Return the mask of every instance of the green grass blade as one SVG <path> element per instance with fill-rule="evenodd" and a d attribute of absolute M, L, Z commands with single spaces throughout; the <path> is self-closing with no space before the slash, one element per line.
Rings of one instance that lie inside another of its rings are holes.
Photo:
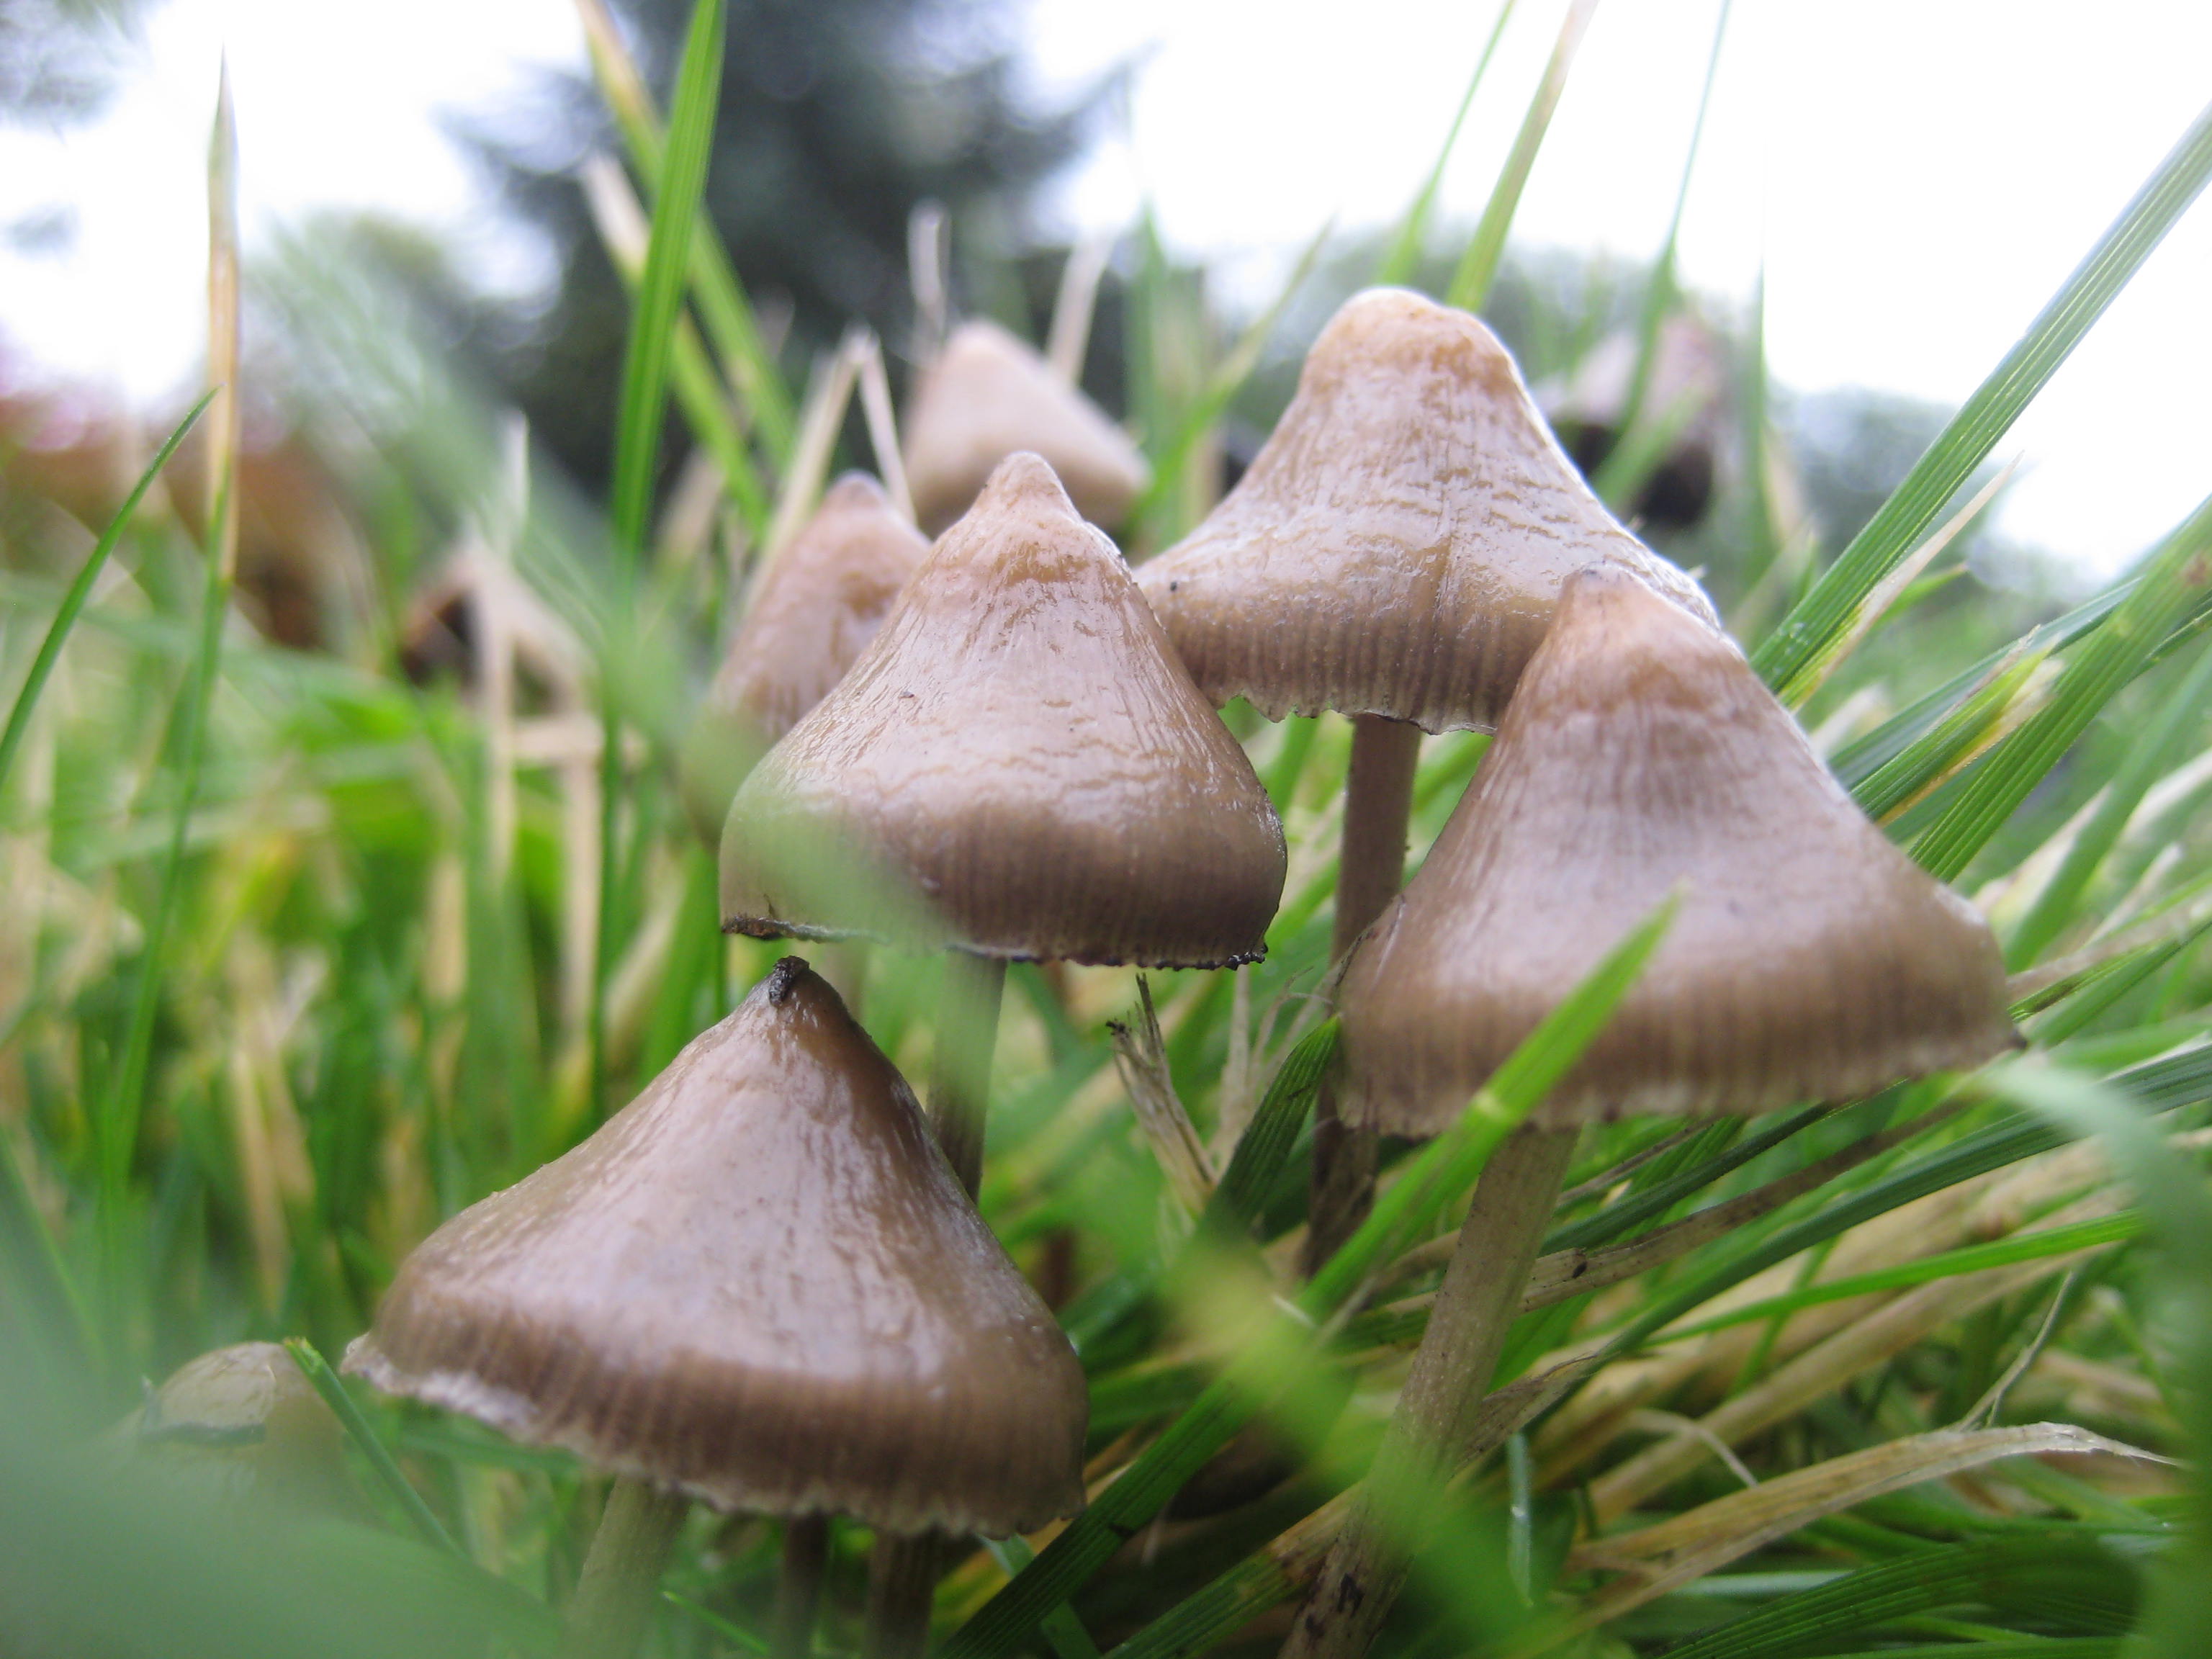
<path fill-rule="evenodd" d="M 2198 1161 L 2172 1146 L 2136 1102 L 2110 1085 L 2030 1059 L 1990 1068 L 1991 1085 L 2071 1137 L 2096 1138 L 2112 1167 L 2132 1188 L 2154 1229 L 2159 1249 L 2161 1333 L 2171 1353 L 2169 1401 L 2202 1456 L 2212 1438 L 2212 1195 Z M 2161 1553 L 2154 1595 L 2138 1630 L 2145 1651 L 2180 1658 L 2203 1651 L 2204 1575 L 2212 1570 L 2212 1494 L 2207 1494 L 2201 1469 L 2191 1484 L 2178 1535 Z"/>
<path fill-rule="evenodd" d="M 15 757 L 59 654 L 100 574 L 149 489 L 169 462 L 184 439 L 221 389 L 214 387 L 203 395 L 171 433 L 106 526 L 68 589 L 15 700 L 4 732 L 0 732 L 0 789 L 3 789 Z"/>
<path fill-rule="evenodd" d="M 2037 627 L 2008 645 L 1990 653 L 1910 704 L 1869 732 L 1843 746 L 1832 758 L 1830 769 L 1856 795 L 1868 779 L 1936 727 L 2008 664 L 2028 657 L 2046 656 L 2064 651 L 2100 626 L 2125 597 L 2126 585 L 2100 595 L 2050 623 Z"/>
<path fill-rule="evenodd" d="M 1571 0 L 1551 56 L 1475 231 L 1455 270 L 1446 295 L 1446 303 L 1463 310 L 1479 311 L 1486 301 L 1502 258 L 1513 217 L 1571 69 L 1573 61 L 1596 7 L 1597 0 Z"/>
<path fill-rule="evenodd" d="M 1184 474 L 1193 454 L 1251 374 L 1284 310 L 1312 271 L 1334 227 L 1330 224 L 1318 232 L 1303 252 L 1273 301 L 1248 325 L 1233 349 L 1176 424 L 1174 435 L 1154 458 L 1154 476 L 1130 514 L 1131 522 L 1151 524 L 1185 486 Z M 1151 306 L 1158 304 L 1157 294 L 1149 296 Z"/>
<path fill-rule="evenodd" d="M 2021 339 L 1958 413 L 1885 504 L 1753 655 L 1753 665 L 1787 702 L 1791 684 L 1852 617 L 1881 580 L 1912 547 L 2194 200 L 2212 174 L 2212 108 L 2206 109 Z"/>
<path fill-rule="evenodd" d="M 1504 0 L 1433 164 L 1407 210 L 1378 267 L 1374 280 L 1377 285 L 1401 286 L 1411 280 L 1425 246 L 1428 225 L 1443 175 L 1469 112 L 1517 1 Z"/>
<path fill-rule="evenodd" d="M 241 404 L 237 386 L 240 295 L 237 267 L 236 139 L 226 66 L 220 75 L 209 155 L 209 367 L 216 383 L 207 404 L 217 405 L 208 448 L 209 493 L 199 630 L 181 702 L 177 793 L 153 916 L 146 927 L 123 1050 L 94 1119 L 100 1241 L 106 1295 L 120 1307 L 125 1297 L 125 1234 L 133 1214 L 128 1186 L 143 1117 L 155 1024 L 173 921 L 183 901 L 188 831 L 201 785 L 205 743 L 234 571 L 237 541 L 236 477 Z"/>
<path fill-rule="evenodd" d="M 2073 654 L 2045 706 L 1993 750 L 1963 793 L 1920 837 L 1912 850 L 1922 864 L 1942 880 L 1954 880 L 2123 685 L 2141 672 L 2174 627 L 2199 603 L 2212 576 L 2212 498 L 2209 500 L 2166 541 L 2132 592 L 2109 619 Z"/>
<path fill-rule="evenodd" d="M 678 318 L 671 343 L 670 372 L 672 392 L 692 430 L 714 459 L 757 542 L 768 532 L 771 509 L 735 410 L 689 316 Z M 608 157 L 592 157 L 583 167 L 583 188 L 604 246 L 634 304 L 639 301 L 650 237 L 649 222 L 619 165 Z"/>
<path fill-rule="evenodd" d="M 2082 893 L 2126 828 L 2131 816 L 2163 771 L 2182 760 L 2182 745 L 2212 698 L 2212 650 L 2200 656 L 2129 750 L 2120 769 L 2106 787 L 2105 798 L 2076 836 L 2063 860 L 2008 941 L 2008 957 L 2015 969 L 2032 963 L 2075 918 Z"/>
<path fill-rule="evenodd" d="M 1621 435 L 1591 481 L 1593 489 L 1609 504 L 1619 506 L 1633 501 L 1662 458 L 1674 432 L 1653 430 L 1655 422 L 1645 416 L 1650 379 L 1662 326 L 1678 296 L 1676 280 L 1680 234 L 1728 31 L 1732 0 L 1723 0 L 1716 21 L 1711 51 L 1668 226 L 1645 289 L 1638 319 L 1637 354 L 1626 399 L 1614 426 Z M 1691 411 L 1683 410 L 1674 416 L 1676 425 Z M 1666 425 L 1667 411 L 1662 410 L 1656 424 Z"/>
<path fill-rule="evenodd" d="M 427 1543 L 457 1555 L 465 1554 L 426 1502 L 406 1479 L 341 1381 L 313 1345 L 302 1338 L 289 1338 L 283 1345 L 307 1381 L 333 1413 L 389 1495 Z"/>
<path fill-rule="evenodd" d="M 1759 1157 L 1829 1115 L 1829 1107 L 1817 1104 L 1792 1114 L 1758 1134 L 1744 1138 L 1718 1155 L 1633 1194 L 1588 1216 L 1555 1229 L 1544 1239 L 1546 1251 L 1590 1247 L 1617 1241 L 1648 1221 L 1656 1219 L 1687 1198 Z"/>
<path fill-rule="evenodd" d="M 690 252 L 690 294 L 726 374 L 744 398 L 768 451 L 779 470 L 790 460 L 797 434 L 793 398 L 773 354 L 768 349 L 750 301 L 702 204 L 697 213 Z M 595 79 L 622 134 L 626 149 L 652 199 L 662 192 L 666 141 L 659 112 L 602 0 L 579 0 Z"/>
<path fill-rule="evenodd" d="M 634 561 L 644 544 L 655 481 L 674 334 L 681 308 L 695 222 L 706 179 L 723 63 L 724 0 L 697 0 L 685 40 L 675 105 L 642 274 L 626 347 L 611 496 L 611 515 L 618 561 Z"/>
<path fill-rule="evenodd" d="M 2141 1217 L 2130 1212 L 2023 1234 L 1985 1245 L 1967 1247 L 1919 1259 L 1897 1267 L 1818 1283 L 1793 1292 L 1746 1305 L 1716 1318 L 1680 1328 L 1672 1334 L 1686 1338 L 1746 1322 L 1787 1316 L 1806 1307 L 1869 1293 L 1912 1287 L 1942 1279 L 2132 1239 L 2142 1231 Z"/>
<path fill-rule="evenodd" d="M 1100 1650 L 1068 1606 L 1062 1604 L 1048 1612 L 1041 1621 L 1040 1631 L 1060 1659 L 1100 1659 Z M 1010 1577 L 1025 1568 L 1036 1557 L 1026 1540 L 1016 1534 L 1003 1540 L 984 1540 L 986 1551 Z"/>
<path fill-rule="evenodd" d="M 1477 1176 L 1490 1154 L 1578 1059 L 1635 979 L 1672 921 L 1677 902 L 1672 896 L 1626 936 L 1505 1060 L 1455 1126 L 1419 1153 L 1380 1197 L 1364 1223 L 1302 1291 L 1294 1310 L 1274 1314 L 1255 1341 L 1074 1522 L 955 1635 L 944 1659 L 1003 1659 L 1025 1641 L 1048 1610 L 1065 1601 L 1277 1392 L 1311 1366 L 1325 1330 L 1378 1269 Z"/>
<path fill-rule="evenodd" d="M 1340 1023 L 1332 1019 L 1309 1034 L 1285 1056 L 1236 1147 L 1201 1219 L 1200 1232 L 1218 1237 L 1231 1237 L 1246 1230 L 1289 1158 L 1324 1074 L 1335 1060 L 1340 1035 Z"/>
<path fill-rule="evenodd" d="M 1853 787 L 1853 796 L 1869 817 L 1883 823 L 1917 800 L 1994 742 L 2021 705 L 2036 693 L 2046 653 L 2030 650 L 2003 664 L 1887 763 Z"/>
<path fill-rule="evenodd" d="M 1608 1345 L 1615 1352 L 1626 1352 L 1693 1310 L 1754 1274 L 1908 1202 L 2062 1145 L 2063 1135 L 2043 1123 L 2015 1120 L 1970 1135 L 1847 1196 L 1832 1199 L 1818 1212 L 1754 1238 L 1732 1254 L 1707 1259 L 1630 1322 Z M 2165 1112 L 2212 1098 L 2212 1050 L 2197 1049 L 2130 1069 L 2110 1081 L 2147 1111 Z"/>
<path fill-rule="evenodd" d="M 681 1594 L 664 1589 L 659 1592 L 663 1600 L 741 1652 L 766 1655 L 770 1645 L 763 1636 L 738 1626 L 726 1617 Z"/>
<path fill-rule="evenodd" d="M 1782 1598 L 1722 1628 L 1669 1650 L 1669 1659 L 1766 1659 L 1774 1654 L 1830 1650 L 1887 1621 L 1958 1606 L 2009 1602 L 2060 1582 L 2124 1608 L 2130 1570 L 2094 1542 L 2062 1535 L 1977 1542 L 1932 1550 L 1864 1569 L 1822 1585 Z M 1950 1649 L 1964 1656 L 1985 1651 L 1979 1644 Z"/>
<path fill-rule="evenodd" d="M 594 1097 L 606 1082 L 606 995 L 619 927 L 617 909 L 622 857 L 619 810 L 622 795 L 622 741 L 616 658 L 628 647 L 638 563 L 642 556 L 653 501 L 673 342 L 681 313 L 684 283 L 710 155 L 725 51 L 725 0 L 696 0 L 684 45 L 642 276 L 626 349 L 611 501 L 617 617 L 607 632 L 601 668 L 600 853 L 596 938 L 588 1020 L 589 1082 Z"/>

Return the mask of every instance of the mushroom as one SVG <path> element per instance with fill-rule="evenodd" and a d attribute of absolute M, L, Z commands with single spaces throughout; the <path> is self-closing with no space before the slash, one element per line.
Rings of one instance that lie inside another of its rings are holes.
<path fill-rule="evenodd" d="M 1333 709 L 1354 718 L 1332 954 L 1340 959 L 1398 889 L 1421 731 L 1492 729 L 1550 622 L 1562 582 L 1593 562 L 1639 573 L 1692 617 L 1717 625 L 1698 585 L 1621 529 L 1589 489 L 1545 425 L 1510 356 L 1480 319 L 1408 291 L 1379 288 L 1355 295 L 1337 312 L 1309 352 L 1295 397 L 1242 481 L 1187 538 L 1142 567 L 1138 580 L 1198 684 L 1218 704 L 1242 696 L 1272 719 Z M 1344 1129 L 1326 1092 L 1316 1109 L 1314 1182 L 1305 1267 L 1317 1268 L 1358 1224 L 1372 1187 L 1372 1140 Z"/>
<path fill-rule="evenodd" d="M 972 1188 L 981 1160 L 984 1088 L 1006 961 L 1042 959 L 1159 967 L 1223 966 L 1257 959 L 1285 876 L 1282 828 L 1243 750 L 1190 680 L 1107 537 L 1081 520 L 1048 465 L 1033 454 L 1005 460 L 969 514 L 939 540 L 848 676 L 757 765 L 734 797 L 720 850 L 724 927 L 756 936 L 863 937 L 916 951 L 951 951 L 930 1109 L 949 1157 Z"/>
<path fill-rule="evenodd" d="M 1133 443 L 1103 411 L 1028 344 L 994 322 L 974 319 L 954 328 L 939 356 L 919 373 L 905 422 L 904 463 L 919 523 L 932 534 L 939 533 L 968 510 L 1001 461 L 1018 452 L 1035 452 L 1048 463 L 1085 519 L 1109 526 L 1119 526 L 1150 480 L 1149 468 Z"/>
<path fill-rule="evenodd" d="M 1693 315 L 1677 311 L 1660 324 L 1643 388 L 1635 386 L 1641 346 L 1636 332 L 1626 330 L 1607 336 L 1585 356 L 1569 380 L 1541 399 L 1547 416 L 1579 467 L 1594 477 L 1629 428 L 1644 428 L 1666 439 L 1632 502 L 1635 518 L 1672 529 L 1687 529 L 1703 517 L 1712 498 L 1728 384 L 1722 343 L 1711 328 Z"/>
<path fill-rule="evenodd" d="M 344 1463 L 343 1426 L 283 1346 L 270 1342 L 246 1342 L 202 1353 L 177 1369 L 157 1389 L 149 1387 L 143 1407 L 125 1419 L 115 1443 L 135 1458 L 228 1499 L 264 1498 L 348 1516 L 359 1510 L 358 1496 Z"/>
<path fill-rule="evenodd" d="M 1485 1170 L 1364 1498 L 1311 1590 L 1285 1652 L 1295 1657 L 1361 1654 L 1389 1613 L 1405 1568 L 1385 1546 L 1376 1512 L 1434 1478 L 1491 1379 L 1580 1125 L 1626 1115 L 1759 1114 L 1806 1099 L 1847 1097 L 1932 1071 L 1976 1065 L 2014 1045 L 1999 949 L 1972 907 L 1924 872 L 1863 815 L 1735 645 L 1628 571 L 1595 567 L 1572 578 L 1480 772 L 1419 873 L 1352 953 L 1340 988 L 1343 1109 L 1351 1122 L 1390 1133 L 1432 1136 L 1456 1121 L 1474 1091 L 1632 926 L 1676 890 L 1680 908 L 1642 974 L 1582 1057 Z"/>
<path fill-rule="evenodd" d="M 804 960 L 786 957 L 732 1015 L 693 1041 L 641 1095 L 573 1152 L 447 1221 L 408 1258 L 345 1366 L 383 1389 L 476 1416 L 520 1441 L 565 1447 L 622 1477 L 584 1571 L 570 1620 L 579 1652 L 630 1651 L 686 1499 L 790 1517 L 787 1570 L 812 1519 L 844 1512 L 890 1534 L 941 1528 L 1000 1535 L 1079 1510 L 1086 1385 L 1067 1340 L 994 1237 L 928 1134 L 906 1083 Z M 784 1651 L 804 1651 L 805 1621 Z"/>
<path fill-rule="evenodd" d="M 766 571 L 744 623 L 734 635 L 684 746 L 680 766 L 682 799 L 695 827 L 710 846 L 718 842 L 731 798 L 753 763 L 837 682 L 880 625 L 899 589 L 928 550 L 929 542 L 896 510 L 872 477 L 854 471 L 835 481 L 811 520 Z"/>

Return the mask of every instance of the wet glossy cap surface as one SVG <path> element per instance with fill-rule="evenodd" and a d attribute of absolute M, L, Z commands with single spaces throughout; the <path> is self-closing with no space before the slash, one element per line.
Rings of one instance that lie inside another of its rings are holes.
<path fill-rule="evenodd" d="M 1416 878 L 1354 950 L 1341 988 L 1347 1118 L 1395 1133 L 1437 1133 L 1528 1033 L 1679 882 L 1684 893 L 1673 926 L 1607 1026 L 1534 1120 L 1556 1127 L 1624 1115 L 1765 1112 L 1808 1099 L 1848 1097 L 1931 1070 L 1976 1065 L 2014 1044 L 1999 951 L 1980 915 L 1892 844 L 1827 773 L 1799 729 L 1731 643 L 1626 573 L 1599 569 L 1577 576 L 1474 781 Z"/>
<path fill-rule="evenodd" d="M 1576 569 L 1599 562 L 1637 571 L 1693 615 L 1712 622 L 1711 606 L 1693 581 L 1621 529 L 1588 489 L 1542 421 L 1510 356 L 1479 319 L 1402 289 L 1374 289 L 1346 302 L 1309 352 L 1297 395 L 1240 483 L 1186 539 L 1143 566 L 1138 580 L 1200 686 L 1218 704 L 1241 695 L 1273 718 L 1331 710 L 1407 720 L 1429 731 L 1494 727 L 1525 665 L 1548 628 L 1561 583 Z"/>
<path fill-rule="evenodd" d="M 1149 469 L 1133 441 L 1078 389 L 1065 382 L 1032 347 L 995 323 L 976 319 L 954 328 L 939 356 L 919 376 L 907 415 L 903 459 L 918 519 L 930 534 L 940 532 L 969 509 L 1000 461 L 1018 452 L 1036 453 L 1051 465 L 1084 518 L 1110 527 L 1119 526 L 1149 481 Z"/>
<path fill-rule="evenodd" d="M 734 799 L 720 847 L 725 927 L 765 935 L 865 935 L 919 951 L 955 947 L 993 956 L 1159 966 L 1214 965 L 1256 957 L 1281 892 L 1286 862 L 1280 824 L 1243 751 L 1179 664 L 1109 540 L 1079 518 L 1043 461 L 1024 454 L 1004 462 L 973 511 L 939 540 L 850 673 L 755 769 Z"/>
<path fill-rule="evenodd" d="M 684 744 L 680 777 L 685 807 L 702 836 L 714 842 L 738 783 L 763 754 L 837 683 L 880 625 L 899 589 L 928 551 L 929 541 L 895 510 L 873 477 L 851 471 L 831 485 L 816 514 L 765 574 L 745 620 L 732 639 Z"/>
<path fill-rule="evenodd" d="M 731 1016 L 694 1041 L 637 1099 L 568 1155 L 455 1217 L 410 1255 L 346 1366 L 381 1387 L 481 1418 L 519 1440 L 564 1446 L 608 1469 L 678 1488 L 722 1508 L 784 1514 L 842 1511 L 889 1530 L 1023 1531 L 1080 1509 L 1086 1386 L 1070 1345 L 969 1202 L 927 1132 L 908 1087 L 819 976 L 787 957 Z"/>

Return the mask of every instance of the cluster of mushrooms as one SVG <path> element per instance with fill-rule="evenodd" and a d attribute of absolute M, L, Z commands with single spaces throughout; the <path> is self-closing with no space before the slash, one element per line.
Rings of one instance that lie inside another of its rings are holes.
<path fill-rule="evenodd" d="M 1008 960 L 1217 968 L 1257 959 L 1286 873 L 1281 823 L 1218 707 L 1240 696 L 1272 718 L 1335 709 L 1355 722 L 1334 929 L 1342 1050 L 1317 1112 L 1308 1271 L 1349 1236 L 1373 1189 L 1375 1136 L 1440 1133 L 1491 1072 L 1631 927 L 1674 892 L 1677 916 L 1608 1027 L 1484 1174 L 1368 1490 L 1445 1467 L 1490 1377 L 1580 1125 L 1628 1114 L 1754 1114 L 1983 1060 L 2013 1044 L 2000 956 L 1984 924 L 1865 819 L 1727 636 L 1699 586 L 1612 520 L 1547 429 L 1511 359 L 1480 321 L 1408 292 L 1376 289 L 1348 301 L 1311 349 L 1294 402 L 1243 480 L 1190 537 L 1132 573 L 1108 535 L 1145 481 L 1128 441 L 1011 335 L 979 323 L 956 331 L 911 405 L 907 462 L 927 538 L 867 477 L 848 475 L 768 572 L 684 757 L 686 806 L 718 840 L 726 930 L 945 953 L 927 1114 L 823 975 L 789 956 L 627 1107 L 570 1153 L 449 1221 L 408 1258 L 347 1367 L 384 1389 L 474 1415 L 521 1440 L 566 1447 L 619 1477 L 571 1609 L 574 1652 L 629 1652 L 688 1501 L 784 1518 L 786 1558 L 770 1640 L 779 1656 L 808 1653 L 830 1515 L 876 1529 L 865 1647 L 874 1656 L 919 1654 L 947 1535 L 1022 1533 L 1081 1509 L 1087 1389 L 1073 1351 L 974 1207 L 1003 970 Z M 1356 1510 L 1293 1627 L 1288 1653 L 1360 1654 L 1379 1630 L 1405 1571 L 1373 1512 Z M 1497 732 L 1474 781 L 1413 883 L 1400 892 L 1419 736 L 1458 727 Z"/>

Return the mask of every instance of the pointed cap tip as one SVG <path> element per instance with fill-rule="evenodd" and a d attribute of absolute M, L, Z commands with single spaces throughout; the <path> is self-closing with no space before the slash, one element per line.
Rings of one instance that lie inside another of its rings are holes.
<path fill-rule="evenodd" d="M 1086 1389 L 1068 1341 L 974 1208 L 931 1138 L 909 1089 L 820 975 L 787 956 L 730 1016 L 692 1042 L 637 1099 L 563 1158 L 451 1219 L 403 1262 L 368 1334 L 348 1349 L 344 1369 L 384 1389 L 478 1417 L 524 1443 L 562 1445 L 612 1471 L 677 1488 L 722 1508 L 787 1515 L 844 1512 L 886 1530 L 1023 1531 L 1079 1509 Z"/>
<path fill-rule="evenodd" d="M 1342 985 L 1346 1121 L 1392 1133 L 1431 1134 L 1617 940 L 1674 890 L 1680 905 L 1644 969 L 1580 1060 L 1539 1108 L 1534 1121 L 1555 1127 L 1623 1115 L 1753 1115 L 1808 1100 L 1851 1098 L 1905 1078 L 1982 1063 L 2013 1044 L 2002 961 L 1987 925 L 1968 903 L 1924 872 L 1863 814 L 1732 641 L 1633 571 L 1601 564 L 1573 574 L 1481 770 L 1414 879 L 1349 957 Z"/>
<path fill-rule="evenodd" d="M 1024 450 L 1009 454 L 994 468 L 971 512 L 988 507 L 1004 508 L 1018 504 L 1056 510 L 1071 518 L 1081 518 L 1063 483 L 1051 465 L 1037 453 Z"/>
<path fill-rule="evenodd" d="M 889 498 L 878 479 L 870 472 L 859 469 L 851 469 L 837 476 L 825 490 L 823 498 L 823 507 L 843 509 L 860 507 L 888 507 Z"/>

